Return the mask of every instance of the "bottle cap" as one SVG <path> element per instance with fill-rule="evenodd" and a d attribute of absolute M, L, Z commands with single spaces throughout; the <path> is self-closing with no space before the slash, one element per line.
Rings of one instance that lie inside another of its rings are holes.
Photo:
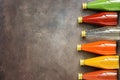
<path fill-rule="evenodd" d="M 84 19 L 82 17 L 78 17 L 78 23 L 82 23 L 82 19 Z"/>
<path fill-rule="evenodd" d="M 82 6 L 83 9 L 87 9 L 87 3 L 83 3 Z"/>
<path fill-rule="evenodd" d="M 84 64 L 84 60 L 82 59 L 80 59 L 80 65 L 83 66 Z"/>
<path fill-rule="evenodd" d="M 86 37 L 86 31 L 84 29 L 81 33 L 81 35 L 82 37 Z"/>
<path fill-rule="evenodd" d="M 81 44 L 78 44 L 77 47 L 77 51 L 81 51 Z"/>
<path fill-rule="evenodd" d="M 78 73 L 78 80 L 82 80 L 83 75 L 81 74 L 83 73 Z"/>

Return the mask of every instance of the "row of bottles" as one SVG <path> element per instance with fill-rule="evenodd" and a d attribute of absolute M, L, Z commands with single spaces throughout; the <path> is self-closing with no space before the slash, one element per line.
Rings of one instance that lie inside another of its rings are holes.
<path fill-rule="evenodd" d="M 116 12 L 103 12 L 94 14 L 88 16 L 78 17 L 78 21 L 79 25 L 81 23 L 93 24 L 96 25 L 103 26 L 103 27 L 95 29 L 89 30 L 82 30 L 81 33 L 81 37 L 88 40 L 93 41 L 93 42 L 88 43 L 84 44 L 78 44 L 77 47 L 77 51 L 84 51 L 89 52 L 94 54 L 103 55 L 101 56 L 92 58 L 84 59 L 80 59 L 80 66 L 87 66 L 94 67 L 100 69 L 104 69 L 102 70 L 95 71 L 91 72 L 83 73 L 78 73 L 78 79 L 80 80 L 84 79 L 82 80 L 119 80 L 119 76 L 120 72 L 119 72 L 120 60 L 120 56 L 118 56 L 118 45 L 117 40 L 120 40 L 120 28 L 118 25 L 117 27 L 119 20 L 118 22 L 119 14 Z M 120 0 L 95 0 L 87 3 L 83 3 L 82 8 L 83 6 L 83 9 L 97 10 L 104 11 L 120 11 Z M 94 41 L 95 39 L 97 41 Z"/>

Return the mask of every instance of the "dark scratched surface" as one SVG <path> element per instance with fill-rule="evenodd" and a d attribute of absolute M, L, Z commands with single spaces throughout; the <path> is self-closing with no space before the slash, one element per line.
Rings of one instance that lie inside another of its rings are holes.
<path fill-rule="evenodd" d="M 85 67 L 80 67 L 79 64 L 79 59 L 85 58 L 89 58 L 97 55 L 85 52 L 77 52 L 76 49 L 76 45 L 79 43 L 86 43 L 89 41 L 83 40 L 80 36 L 80 34 L 81 30 L 86 29 L 92 29 L 98 27 L 96 26 L 85 24 L 80 24 L 82 25 L 77 24 L 77 16 L 81 16 L 89 15 L 96 12 L 94 11 L 82 10 L 81 5 L 83 2 L 92 1 L 90 0 L 0 0 L 0 80 L 77 80 L 77 73 L 80 72 L 87 72 L 91 71 L 96 70 L 95 68 Z"/>

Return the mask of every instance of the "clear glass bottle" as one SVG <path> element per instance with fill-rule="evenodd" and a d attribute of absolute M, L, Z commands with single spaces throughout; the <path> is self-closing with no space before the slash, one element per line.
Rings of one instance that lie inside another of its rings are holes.
<path fill-rule="evenodd" d="M 81 36 L 87 39 L 98 40 L 120 40 L 120 27 L 116 27 L 112 26 L 113 27 L 106 27 L 94 29 L 85 31 L 84 29 L 81 33 Z"/>

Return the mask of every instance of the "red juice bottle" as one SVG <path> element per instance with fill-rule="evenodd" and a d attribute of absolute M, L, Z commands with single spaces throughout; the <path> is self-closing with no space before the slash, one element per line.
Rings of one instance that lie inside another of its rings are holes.
<path fill-rule="evenodd" d="M 117 12 L 101 12 L 103 13 L 99 13 L 87 16 L 82 17 L 78 17 L 78 23 L 86 23 L 98 25 L 105 26 L 117 25 L 118 23 L 117 19 L 118 21 L 118 16 Z"/>
<path fill-rule="evenodd" d="M 83 80 L 81 79 L 88 80 L 117 80 L 117 75 L 118 77 L 117 70 L 98 70 L 100 71 L 96 71 L 85 73 L 81 74 L 83 73 L 78 73 L 78 80 Z"/>

